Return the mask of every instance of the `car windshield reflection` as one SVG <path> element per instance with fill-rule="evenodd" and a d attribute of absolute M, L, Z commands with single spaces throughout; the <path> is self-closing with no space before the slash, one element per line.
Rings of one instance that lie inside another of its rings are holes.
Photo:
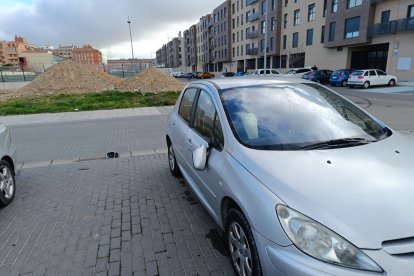
<path fill-rule="evenodd" d="M 353 138 L 359 138 L 373 142 L 383 139 L 391 135 L 388 130 L 353 104 L 320 85 L 312 84 L 294 84 L 282 85 L 265 85 L 233 88 L 222 91 L 221 95 L 228 119 L 232 127 L 233 133 L 242 144 L 250 148 L 268 150 L 299 150 L 316 143 Z M 355 146 L 365 143 L 338 143 L 336 147 Z"/>

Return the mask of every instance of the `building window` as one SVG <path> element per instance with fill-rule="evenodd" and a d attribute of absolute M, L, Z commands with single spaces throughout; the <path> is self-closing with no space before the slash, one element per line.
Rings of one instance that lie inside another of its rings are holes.
<path fill-rule="evenodd" d="M 275 2 L 277 1 L 273 0 L 272 1 L 271 6 L 271 10 L 274 11 L 275 9 Z"/>
<path fill-rule="evenodd" d="M 285 7 L 289 6 L 288 5 L 288 0 L 285 0 Z"/>
<path fill-rule="evenodd" d="M 409 5 L 408 7 L 407 16 L 408 18 L 413 17 L 414 17 L 414 5 Z"/>
<path fill-rule="evenodd" d="M 274 39 L 274 37 L 271 37 L 270 40 L 270 51 L 273 51 Z"/>
<path fill-rule="evenodd" d="M 388 11 L 383 11 L 381 14 L 381 23 L 388 23 L 390 20 L 390 10 L 386 10 Z"/>
<path fill-rule="evenodd" d="M 313 44 L 313 29 L 309 29 L 307 30 L 306 45 L 309 46 Z"/>
<path fill-rule="evenodd" d="M 265 43 L 264 39 L 262 39 L 260 45 L 261 43 L 261 52 L 264 52 L 265 47 Z"/>
<path fill-rule="evenodd" d="M 266 2 L 268 1 L 262 1 L 261 6 L 261 12 L 262 10 L 261 14 L 263 15 L 266 14 L 267 7 Z"/>
<path fill-rule="evenodd" d="M 314 21 L 315 19 L 315 4 L 312 4 L 308 6 L 308 21 L 311 22 L 309 21 Z"/>
<path fill-rule="evenodd" d="M 329 37 L 329 41 L 334 41 L 335 39 L 335 34 L 336 22 L 331 22 L 330 24 Z"/>
<path fill-rule="evenodd" d="M 233 2 L 232 7 L 232 14 L 235 14 L 235 5 Z"/>
<path fill-rule="evenodd" d="M 338 4 L 339 0 L 332 0 L 332 4 L 331 11 L 332 13 L 336 13 L 338 9 Z"/>
<path fill-rule="evenodd" d="M 295 3 L 299 3 L 301 0 L 294 0 Z"/>
<path fill-rule="evenodd" d="M 355 38 L 359 36 L 360 18 L 359 16 L 357 17 L 350 18 L 345 20 L 345 33 L 344 35 L 345 39 Z"/>
<path fill-rule="evenodd" d="M 323 7 L 323 17 L 326 17 L 327 4 L 327 0 L 324 0 Z"/>
<path fill-rule="evenodd" d="M 292 42 L 292 48 L 297 48 L 299 43 L 298 38 L 298 32 L 294 32 L 296 33 L 293 33 Z"/>
<path fill-rule="evenodd" d="M 284 29 L 288 28 L 287 27 L 288 18 L 287 20 L 288 17 L 288 14 L 284 14 Z"/>
<path fill-rule="evenodd" d="M 325 37 L 325 26 L 322 26 L 321 29 L 321 43 L 324 43 Z"/>
<path fill-rule="evenodd" d="M 275 31 L 275 19 L 273 16 L 271 19 L 271 31 Z"/>
<path fill-rule="evenodd" d="M 261 33 L 264 34 L 265 34 L 266 30 L 266 24 L 264 23 L 267 23 L 263 20 L 262 22 L 261 20 Z"/>
<path fill-rule="evenodd" d="M 351 8 L 362 5 L 362 0 L 347 0 L 347 7 L 348 9 Z"/>
<path fill-rule="evenodd" d="M 287 47 L 287 36 L 285 35 L 283 35 L 283 40 L 282 38 L 283 42 L 283 49 L 286 49 Z"/>
<path fill-rule="evenodd" d="M 294 26 L 296 26 L 300 24 L 300 9 L 298 9 L 294 11 Z"/>

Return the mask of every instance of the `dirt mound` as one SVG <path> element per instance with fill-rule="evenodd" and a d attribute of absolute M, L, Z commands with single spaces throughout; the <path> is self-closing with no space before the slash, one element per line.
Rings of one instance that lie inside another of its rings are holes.
<path fill-rule="evenodd" d="M 111 90 L 118 88 L 122 80 L 119 78 L 93 68 L 75 62 L 70 60 L 66 60 L 49 68 L 46 72 L 43 73 L 30 83 L 21 89 L 20 91 L 27 96 L 36 96 L 54 94 L 73 94 Z"/>
<path fill-rule="evenodd" d="M 156 68 L 151 67 L 139 73 L 135 76 L 127 79 L 121 84 L 120 89 L 126 91 L 139 91 L 143 93 L 154 92 L 154 93 L 172 91 L 181 91 L 185 85 L 173 77 Z"/>

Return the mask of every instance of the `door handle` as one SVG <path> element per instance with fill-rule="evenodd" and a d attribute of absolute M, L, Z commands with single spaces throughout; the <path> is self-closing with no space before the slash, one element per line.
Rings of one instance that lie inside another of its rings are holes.
<path fill-rule="evenodd" d="M 191 138 L 187 138 L 187 142 L 191 144 L 192 142 Z"/>

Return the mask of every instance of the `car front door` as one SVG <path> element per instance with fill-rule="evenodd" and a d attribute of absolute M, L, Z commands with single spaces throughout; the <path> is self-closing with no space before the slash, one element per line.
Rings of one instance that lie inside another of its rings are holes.
<path fill-rule="evenodd" d="M 376 70 L 377 76 L 378 74 L 378 79 L 379 83 L 378 84 L 384 85 L 388 84 L 388 83 L 390 79 L 390 78 L 386 73 L 381 70 Z"/>
<path fill-rule="evenodd" d="M 223 164 L 224 154 L 223 150 L 224 142 L 223 134 L 220 117 L 217 112 L 216 105 L 211 94 L 206 90 L 201 89 L 195 108 L 193 124 L 187 135 L 187 141 L 191 141 L 190 149 L 191 153 L 203 144 L 209 146 L 208 160 L 205 170 L 199 171 L 192 167 L 192 176 L 197 186 L 195 189 L 198 194 L 199 199 L 203 201 L 206 208 L 210 210 L 213 215 L 218 217 L 220 204 L 217 201 L 219 200 L 220 188 L 223 182 L 222 177 L 224 168 Z"/>
<path fill-rule="evenodd" d="M 371 85 L 379 85 L 380 83 L 377 75 L 375 71 L 376 70 L 370 70 L 369 73 L 369 80 Z"/>

